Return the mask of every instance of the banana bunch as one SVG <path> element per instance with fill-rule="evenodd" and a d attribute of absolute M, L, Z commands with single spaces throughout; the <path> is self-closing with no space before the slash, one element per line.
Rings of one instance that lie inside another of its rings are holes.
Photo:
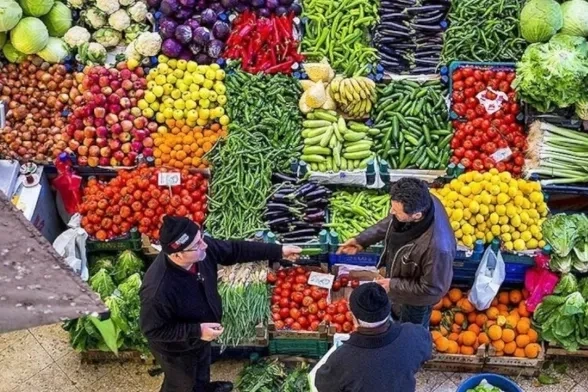
<path fill-rule="evenodd" d="M 374 81 L 366 77 L 357 77 L 345 78 L 341 76 L 336 76 L 329 85 L 329 91 L 332 98 L 337 103 L 338 109 L 348 117 L 353 118 L 363 118 L 368 117 L 376 100 L 376 86 Z"/>

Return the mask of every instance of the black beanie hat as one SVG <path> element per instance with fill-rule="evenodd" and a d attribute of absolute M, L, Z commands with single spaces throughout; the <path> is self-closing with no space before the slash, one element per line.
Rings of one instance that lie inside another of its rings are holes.
<path fill-rule="evenodd" d="M 194 222 L 187 218 L 167 215 L 163 217 L 163 223 L 160 232 L 160 242 L 163 252 L 170 254 L 183 251 L 186 247 L 190 245 L 200 230 L 198 225 Z"/>
<path fill-rule="evenodd" d="M 356 288 L 352 293 L 350 297 L 350 310 L 357 319 L 369 323 L 376 323 L 384 320 L 390 316 L 391 306 L 386 292 L 383 287 L 376 283 L 365 283 Z"/>

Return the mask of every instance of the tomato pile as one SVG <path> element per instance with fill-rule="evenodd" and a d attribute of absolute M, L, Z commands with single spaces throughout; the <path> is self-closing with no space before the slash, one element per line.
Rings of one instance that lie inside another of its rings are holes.
<path fill-rule="evenodd" d="M 354 330 L 353 319 L 346 300 L 342 299 L 331 304 L 327 303 L 328 290 L 307 284 L 311 271 L 301 267 L 280 269 L 276 274 L 268 273 L 268 283 L 274 285 L 271 300 L 271 306 L 272 318 L 278 330 L 309 331 L 317 331 L 322 322 L 333 325 L 338 333 L 344 332 L 348 333 Z"/>
<path fill-rule="evenodd" d="M 179 170 L 142 166 L 132 171 L 119 171 L 115 178 L 106 183 L 91 178 L 84 190 L 83 201 L 79 211 L 82 216 L 81 224 L 89 235 L 101 241 L 114 238 L 128 233 L 133 227 L 137 227 L 139 232 L 148 236 L 153 240 L 159 240 L 159 229 L 164 215 L 185 216 L 202 225 L 204 221 L 207 208 L 207 199 L 208 181 L 201 173 L 191 174 L 187 171 L 181 171 L 181 185 L 169 188 L 158 186 L 158 173 Z"/>
<path fill-rule="evenodd" d="M 523 152 L 526 146 L 526 138 L 522 124 L 516 120 L 521 110 L 520 106 L 516 101 L 516 95 L 510 84 L 515 78 L 515 71 L 504 71 L 482 70 L 467 67 L 456 69 L 452 76 L 453 85 L 452 100 L 452 110 L 461 118 L 452 122 L 455 132 L 451 144 L 453 154 L 451 161 L 456 164 L 461 163 L 467 170 L 484 171 L 494 168 L 517 175 L 521 173 L 524 162 Z M 509 99 L 501 102 L 499 110 L 492 114 L 488 113 L 477 97 L 481 91 L 484 99 L 495 100 L 502 91 Z M 499 150 L 508 148 L 513 152 L 509 156 L 497 160 L 493 155 Z"/>

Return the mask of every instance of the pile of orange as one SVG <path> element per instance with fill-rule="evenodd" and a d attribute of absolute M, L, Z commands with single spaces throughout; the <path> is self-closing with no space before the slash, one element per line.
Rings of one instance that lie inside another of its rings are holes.
<path fill-rule="evenodd" d="M 525 303 L 528 293 L 524 290 L 514 290 L 501 292 L 493 301 L 491 307 L 482 312 L 476 310 L 463 291 L 454 287 L 434 308 L 430 319 L 432 339 L 437 351 L 450 354 L 456 354 L 473 355 L 480 345 L 490 345 L 494 347 L 497 356 L 508 356 L 532 358 L 537 358 L 542 347 L 537 343 L 539 334 L 532 328 L 530 316 Z"/>
<path fill-rule="evenodd" d="M 185 124 L 184 120 L 180 120 L 168 119 L 165 124 L 159 127 L 156 133 L 152 133 L 154 147 L 153 154 L 156 166 L 162 166 L 173 167 L 181 169 L 190 167 L 201 168 L 208 168 L 208 161 L 205 156 L 214 146 L 219 139 L 226 137 L 228 126 L 222 126 L 216 123 L 206 127 L 197 126 L 191 127 Z"/>

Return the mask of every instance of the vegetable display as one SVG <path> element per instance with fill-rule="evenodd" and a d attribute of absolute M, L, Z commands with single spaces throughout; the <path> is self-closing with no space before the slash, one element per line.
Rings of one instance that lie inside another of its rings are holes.
<path fill-rule="evenodd" d="M 588 272 L 588 217 L 583 214 L 566 215 L 564 214 L 558 214 L 548 218 L 543 224 L 542 231 L 546 242 L 551 245 L 553 251 L 551 255 L 549 266 L 552 270 L 563 273 L 568 273 L 572 270 L 582 273 Z"/>
<path fill-rule="evenodd" d="M 237 389 L 241 391 L 276 392 L 311 392 L 308 378 L 309 368 L 307 364 L 299 364 L 292 370 L 288 370 L 285 365 L 277 360 L 264 360 L 246 366 L 239 375 L 236 385 Z"/>
<path fill-rule="evenodd" d="M 448 15 L 449 28 L 445 32 L 442 54 L 441 58 L 443 63 L 448 63 L 453 60 L 466 61 L 496 62 L 505 61 L 515 61 L 520 58 L 525 46 L 525 41 L 521 36 L 518 17 L 521 11 L 521 1 L 515 0 L 496 1 L 492 0 L 483 0 L 474 2 L 470 0 L 453 0 Z"/>
<path fill-rule="evenodd" d="M 256 337 L 255 328 L 258 324 L 267 322 L 269 315 L 269 292 L 266 284 L 267 276 L 267 262 L 238 264 L 220 269 L 218 274 L 219 280 L 218 289 L 223 305 L 223 316 L 222 323 L 224 330 L 218 341 L 222 346 L 237 346 L 243 343 L 249 343 Z"/>
<path fill-rule="evenodd" d="M 532 0 L 524 4 L 520 17 L 521 34 L 527 41 L 532 43 L 537 42 L 546 42 L 560 30 L 563 26 L 563 17 L 560 5 L 554 0 Z"/>
<path fill-rule="evenodd" d="M 525 175 L 530 176 L 535 174 L 550 178 L 541 180 L 543 185 L 554 184 L 581 183 L 588 182 L 588 170 L 585 166 L 588 162 L 588 136 L 582 133 L 545 123 L 537 121 L 530 126 L 528 141 L 529 145 L 527 152 L 528 159 L 525 166 Z"/>
<path fill-rule="evenodd" d="M 178 172 L 178 170 L 141 166 L 133 171 L 122 170 L 117 172 L 117 176 L 107 183 L 100 182 L 95 179 L 90 179 L 84 189 L 83 202 L 79 209 L 82 216 L 81 225 L 91 237 L 102 241 L 122 236 L 128 234 L 133 227 L 138 227 L 139 232 L 148 236 L 153 240 L 158 240 L 162 215 L 186 216 L 202 226 L 207 209 L 207 197 L 208 181 L 200 174 L 190 174 L 185 171 L 181 171 L 181 185 L 170 188 L 158 186 L 158 174 L 165 172 Z"/>
<path fill-rule="evenodd" d="M 476 240 L 480 240 L 485 243 L 490 243 L 494 238 L 498 238 L 502 241 L 504 249 L 508 251 L 520 251 L 531 249 L 542 248 L 545 244 L 541 230 L 541 226 L 548 211 L 539 183 L 514 178 L 507 172 L 499 173 L 497 169 L 491 169 L 486 173 L 481 173 L 476 171 L 463 174 L 440 189 L 432 189 L 431 193 L 440 199 L 449 217 L 451 225 L 459 244 L 471 248 Z"/>
<path fill-rule="evenodd" d="M 563 17 L 563 25 L 560 33 L 575 36 L 588 37 L 588 2 L 584 0 L 570 0 L 562 3 L 561 5 L 561 9 Z"/>
<path fill-rule="evenodd" d="M 308 59 L 318 61 L 326 57 L 333 68 L 346 76 L 366 75 L 370 67 L 377 62 L 377 49 L 369 47 L 368 32 L 376 25 L 378 16 L 378 7 L 377 3 L 361 0 L 323 0 L 319 1 L 303 0 L 303 17 L 309 18 L 302 41 L 302 52 Z"/>
<path fill-rule="evenodd" d="M 329 84 L 330 94 L 337 105 L 340 112 L 346 116 L 353 119 L 361 119 L 369 116 L 376 99 L 376 86 L 373 80 L 366 77 L 358 76 L 347 78 L 336 76 Z"/>
<path fill-rule="evenodd" d="M 227 41 L 227 45 L 224 54 L 225 58 L 240 60 L 241 69 L 252 74 L 260 72 L 271 74 L 280 73 L 290 74 L 294 64 L 301 61 L 305 58 L 299 54 L 297 49 L 299 44 L 294 31 L 293 14 L 280 16 L 271 16 L 267 18 L 258 18 L 255 13 L 245 11 L 234 20 L 231 33 Z"/>
<path fill-rule="evenodd" d="M 272 232 L 277 235 L 278 240 L 282 243 L 304 243 L 316 240 L 326 221 L 326 213 L 328 202 L 328 198 L 331 194 L 330 190 L 323 186 L 312 182 L 297 184 L 295 180 L 278 173 L 272 177 L 278 180 L 269 199 L 264 212 L 265 223 Z"/>
<path fill-rule="evenodd" d="M 210 211 L 207 220 L 207 228 L 212 235 L 221 238 L 246 238 L 264 228 L 263 219 L 263 211 L 267 199 L 271 191 L 271 176 L 273 172 L 287 169 L 290 159 L 297 156 L 301 140 L 300 130 L 302 119 L 297 107 L 297 103 L 301 90 L 298 82 L 293 78 L 283 75 L 253 75 L 237 71 L 228 76 L 226 83 L 228 100 L 227 113 L 230 117 L 236 117 L 229 127 L 229 135 L 211 155 L 210 160 L 216 169 L 212 180 L 209 199 Z"/>
<path fill-rule="evenodd" d="M 279 16 L 292 13 L 297 16 L 301 15 L 302 9 L 297 0 L 239 0 L 224 0 L 222 2 L 225 7 L 233 9 L 238 12 L 254 11 L 258 16 L 267 17 L 274 14 Z"/>
<path fill-rule="evenodd" d="M 338 234 L 340 243 L 354 237 L 364 230 L 372 226 L 389 215 L 390 209 L 390 196 L 387 194 L 381 195 L 374 191 L 369 191 L 366 190 L 357 192 L 336 191 L 330 199 L 329 209 L 330 217 L 330 222 L 327 226 L 333 229 Z"/>
<path fill-rule="evenodd" d="M 449 144 L 453 136 L 452 127 L 448 120 L 447 108 L 444 97 L 446 92 L 440 81 L 436 80 L 419 83 L 408 80 L 400 80 L 381 87 L 378 92 L 378 100 L 374 111 L 375 121 L 374 126 L 382 131 L 375 147 L 379 157 L 388 162 L 392 169 L 416 168 L 421 169 L 443 169 L 448 165 L 450 154 Z"/>
<path fill-rule="evenodd" d="M 430 323 L 432 328 L 431 335 L 437 352 L 452 354 L 474 355 L 479 347 L 483 345 L 490 346 L 495 350 L 494 356 L 512 356 L 520 358 L 537 358 L 542 349 L 538 343 L 539 337 L 537 332 L 533 326 L 526 305 L 526 299 L 529 293 L 517 289 L 499 292 L 492 302 L 490 307 L 484 311 L 477 311 L 474 306 L 469 300 L 467 293 L 462 292 L 459 288 L 452 288 L 445 297 L 434 306 L 431 316 Z"/>
<path fill-rule="evenodd" d="M 431 0 L 417 1 L 412 0 L 396 1 L 382 1 L 379 11 L 380 20 L 377 26 L 374 42 L 379 51 L 380 61 L 387 71 L 398 74 L 408 73 L 413 74 L 428 74 L 436 72 L 440 59 L 443 41 L 443 27 L 449 6 L 449 2 L 442 2 Z"/>
<path fill-rule="evenodd" d="M 480 171 L 488 170 L 495 167 L 500 171 L 507 171 L 516 176 L 520 175 L 524 162 L 523 152 L 526 148 L 526 138 L 523 125 L 518 120 L 521 109 L 517 101 L 517 96 L 510 85 L 515 78 L 515 73 L 509 69 L 478 69 L 474 67 L 464 67 L 455 69 L 452 76 L 451 110 L 466 121 L 459 119 L 452 122 L 455 132 L 450 145 L 453 151 L 452 162 L 456 164 L 461 163 L 466 169 Z"/>

